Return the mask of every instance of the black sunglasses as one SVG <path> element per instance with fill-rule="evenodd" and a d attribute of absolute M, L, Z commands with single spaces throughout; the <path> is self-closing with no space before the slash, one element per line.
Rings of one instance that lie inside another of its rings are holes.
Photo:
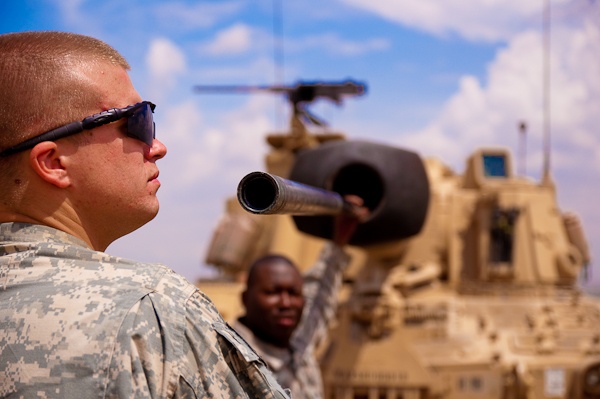
<path fill-rule="evenodd" d="M 155 125 L 153 119 L 153 113 L 156 105 L 148 101 L 143 101 L 121 109 L 115 108 L 87 117 L 81 121 L 73 122 L 31 138 L 21 143 L 0 152 L 0 157 L 4 157 L 29 149 L 42 142 L 47 141 L 54 141 L 86 130 L 90 130 L 105 124 L 111 123 L 123 118 L 128 118 L 127 123 L 127 135 L 143 142 L 151 146 L 155 137 Z"/>

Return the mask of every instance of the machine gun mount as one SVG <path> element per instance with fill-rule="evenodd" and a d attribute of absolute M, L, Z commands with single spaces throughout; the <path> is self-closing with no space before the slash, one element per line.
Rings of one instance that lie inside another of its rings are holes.
<path fill-rule="evenodd" d="M 288 102 L 292 105 L 293 115 L 301 118 L 318 126 L 325 126 L 325 122 L 308 111 L 306 104 L 313 102 L 320 98 L 331 100 L 338 106 L 342 103 L 343 97 L 350 96 L 363 95 L 366 91 L 366 84 L 350 80 L 339 82 L 328 82 L 318 81 L 310 82 L 300 81 L 293 86 L 279 85 L 199 85 L 194 86 L 194 91 L 198 93 L 243 93 L 262 92 L 281 93 L 286 95 Z"/>

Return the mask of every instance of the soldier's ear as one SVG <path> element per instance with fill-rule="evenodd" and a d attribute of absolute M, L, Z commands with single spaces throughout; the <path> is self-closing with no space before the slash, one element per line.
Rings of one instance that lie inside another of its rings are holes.
<path fill-rule="evenodd" d="M 29 164 L 41 179 L 59 188 L 65 188 L 71 185 L 69 176 L 58 151 L 56 143 L 49 141 L 45 141 L 32 148 L 29 158 Z"/>

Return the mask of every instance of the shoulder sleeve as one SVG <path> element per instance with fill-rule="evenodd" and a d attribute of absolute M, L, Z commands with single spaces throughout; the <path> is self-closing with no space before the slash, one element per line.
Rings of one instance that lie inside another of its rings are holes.
<path fill-rule="evenodd" d="M 272 374 L 257 354 L 236 331 L 231 328 L 222 318 L 211 301 L 201 291 L 196 291 L 190 299 L 186 315 L 186 329 L 184 343 L 184 353 L 185 363 L 189 368 L 185 373 L 188 382 L 201 397 L 205 396 L 219 398 L 241 398 L 252 397 L 269 398 L 288 398 L 290 393 L 280 387 Z"/>
<path fill-rule="evenodd" d="M 349 257 L 340 247 L 328 242 L 324 247 L 316 264 L 305 274 L 304 281 L 305 308 L 300 325 L 296 330 L 292 338 L 294 347 L 299 351 L 303 351 L 310 346 L 314 347 L 325 338 L 329 327 L 335 316 L 338 300 L 337 296 L 341 285 L 342 275 L 349 262 Z"/>
<path fill-rule="evenodd" d="M 162 334 L 160 321 L 149 296 L 145 296 L 134 305 L 127 314 L 118 332 L 117 339 L 109 369 L 107 392 L 106 396 L 110 398 L 131 397 L 143 397 L 150 398 L 167 397 L 169 388 L 168 380 L 169 369 L 163 359 L 170 350 L 161 339 Z M 173 392 L 173 387 L 169 389 Z"/>
<path fill-rule="evenodd" d="M 183 290 L 170 286 L 168 290 L 158 290 L 146 296 L 131 309 L 124 321 L 119 332 L 117 345 L 110 369 L 107 397 L 138 397 L 161 398 L 205 397 L 229 399 L 234 398 L 255 398 L 284 399 L 289 398 L 288 393 L 279 386 L 258 356 L 224 321 L 210 300 L 196 288 L 190 285 Z M 182 300 L 177 300 L 185 290 Z"/>

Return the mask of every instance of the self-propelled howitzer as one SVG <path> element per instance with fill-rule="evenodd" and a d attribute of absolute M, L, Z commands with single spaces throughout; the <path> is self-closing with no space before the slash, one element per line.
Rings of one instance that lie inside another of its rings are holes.
<path fill-rule="evenodd" d="M 557 188 L 549 175 L 540 182 L 515 174 L 510 151 L 497 147 L 479 148 L 466 160 L 464 171 L 457 173 L 439 160 L 399 148 L 336 136 L 300 141 L 293 135 L 268 136 L 272 151 L 266 156 L 266 171 L 290 180 L 338 193 L 360 195 L 372 212 L 369 220 L 359 227 L 348 248 L 353 260 L 344 277 L 336 325 L 319 352 L 326 399 L 599 399 L 600 391 L 600 305 L 597 299 L 583 293 L 578 286 L 578 276 L 590 264 L 589 253 L 581 222 L 575 214 L 561 210 L 556 199 Z M 305 269 L 313 264 L 322 246 L 330 238 L 332 216 L 263 215 L 246 212 L 233 196 L 215 232 L 206 260 L 221 269 L 223 280 L 200 283 L 229 321 L 241 313 L 239 299 L 245 269 L 254 258 L 269 252 L 285 254 Z"/>

